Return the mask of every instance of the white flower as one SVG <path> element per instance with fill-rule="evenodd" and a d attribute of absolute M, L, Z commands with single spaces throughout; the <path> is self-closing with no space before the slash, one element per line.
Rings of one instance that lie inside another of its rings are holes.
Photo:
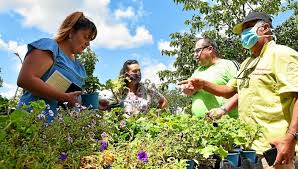
<path fill-rule="evenodd" d="M 69 135 L 68 139 L 68 143 L 71 144 L 73 143 L 73 140 Z"/>
<path fill-rule="evenodd" d="M 63 102 L 64 105 L 67 106 L 68 102 Z"/>
<path fill-rule="evenodd" d="M 75 107 L 79 108 L 80 107 L 82 106 L 78 103 L 75 103 Z"/>
<path fill-rule="evenodd" d="M 37 116 L 39 120 L 41 120 L 45 119 L 45 115 L 42 113 Z"/>
<path fill-rule="evenodd" d="M 54 112 L 51 110 L 49 110 L 49 116 L 54 116 Z"/>

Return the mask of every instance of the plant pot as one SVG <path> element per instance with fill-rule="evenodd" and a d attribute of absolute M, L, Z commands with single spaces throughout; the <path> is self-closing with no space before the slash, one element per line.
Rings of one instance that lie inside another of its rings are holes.
<path fill-rule="evenodd" d="M 232 152 L 227 154 L 229 155 L 225 158 L 235 167 L 238 167 L 239 165 L 239 161 L 240 153 L 238 152 Z"/>
<path fill-rule="evenodd" d="M 98 97 L 99 93 L 97 92 L 93 92 L 95 93 L 90 93 L 81 95 L 82 101 L 82 105 L 85 106 L 90 109 L 98 109 L 99 104 L 99 100 Z"/>
<path fill-rule="evenodd" d="M 195 161 L 193 160 L 187 160 L 186 162 L 187 164 L 186 169 L 194 169 L 196 165 Z"/>
<path fill-rule="evenodd" d="M 242 157 L 247 158 L 250 162 L 255 163 L 256 163 L 256 151 L 254 150 L 245 150 L 241 152 L 240 153 L 240 154 Z"/>

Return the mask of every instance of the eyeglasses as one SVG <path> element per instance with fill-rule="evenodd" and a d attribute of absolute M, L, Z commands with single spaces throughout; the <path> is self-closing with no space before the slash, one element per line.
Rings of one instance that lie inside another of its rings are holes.
<path fill-rule="evenodd" d="M 206 48 L 210 46 L 205 46 L 200 48 L 195 49 L 195 54 L 197 54 L 204 50 Z"/>

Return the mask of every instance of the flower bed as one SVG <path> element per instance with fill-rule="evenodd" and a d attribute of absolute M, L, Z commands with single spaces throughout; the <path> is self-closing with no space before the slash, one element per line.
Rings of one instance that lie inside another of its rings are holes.
<path fill-rule="evenodd" d="M 122 109 L 116 108 L 109 112 L 101 112 L 85 110 L 79 112 L 78 106 L 75 110 L 67 110 L 59 111 L 59 115 L 53 123 L 45 126 L 44 117 L 39 115 L 45 106 L 42 102 L 38 102 L 31 105 L 33 109 L 32 113 L 20 111 L 16 111 L 10 115 L 9 119 L 1 124 L 0 137 L 1 145 L 0 152 L 1 158 L 0 165 L 9 168 L 97 168 L 101 166 L 108 169 L 111 164 L 115 168 L 185 168 L 187 160 L 192 159 L 200 165 L 211 166 L 215 165 L 214 155 L 218 155 L 222 159 L 227 156 L 228 151 L 232 150 L 234 142 L 241 146 L 250 144 L 257 135 L 259 128 L 252 125 L 243 123 L 239 120 L 224 118 L 216 122 L 201 118 L 193 117 L 187 114 L 173 115 L 169 112 L 156 113 L 157 109 L 152 109 L 147 115 L 143 114 L 129 117 L 122 115 Z"/>

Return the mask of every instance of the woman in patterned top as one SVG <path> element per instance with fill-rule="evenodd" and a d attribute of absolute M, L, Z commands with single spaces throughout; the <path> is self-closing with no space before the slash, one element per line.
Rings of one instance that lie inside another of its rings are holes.
<path fill-rule="evenodd" d="M 120 75 L 126 78 L 125 79 L 127 89 L 124 91 L 123 96 L 123 100 L 122 100 L 124 107 L 124 112 L 128 114 L 129 115 L 141 113 L 147 113 L 150 107 L 155 107 L 163 109 L 167 106 L 167 101 L 165 97 L 158 92 L 154 84 L 150 83 L 151 82 L 147 79 L 144 83 L 139 81 L 141 81 L 141 69 L 140 69 L 138 61 L 134 60 L 127 60 L 124 64 L 122 70 L 121 68 Z"/>
<path fill-rule="evenodd" d="M 138 61 L 134 60 L 128 60 L 124 63 L 123 67 L 120 72 L 120 76 L 123 76 L 125 79 L 126 87 L 127 87 L 123 92 L 121 103 L 122 104 L 124 108 L 124 112 L 128 115 L 130 115 L 142 113 L 147 113 L 150 108 L 153 107 L 164 109 L 167 105 L 167 101 L 165 97 L 158 92 L 154 84 L 147 80 L 144 82 L 140 82 L 141 80 L 141 69 L 140 69 Z M 107 109 L 104 107 L 108 107 L 106 102 L 101 101 L 100 104 L 100 109 L 102 110 Z"/>

